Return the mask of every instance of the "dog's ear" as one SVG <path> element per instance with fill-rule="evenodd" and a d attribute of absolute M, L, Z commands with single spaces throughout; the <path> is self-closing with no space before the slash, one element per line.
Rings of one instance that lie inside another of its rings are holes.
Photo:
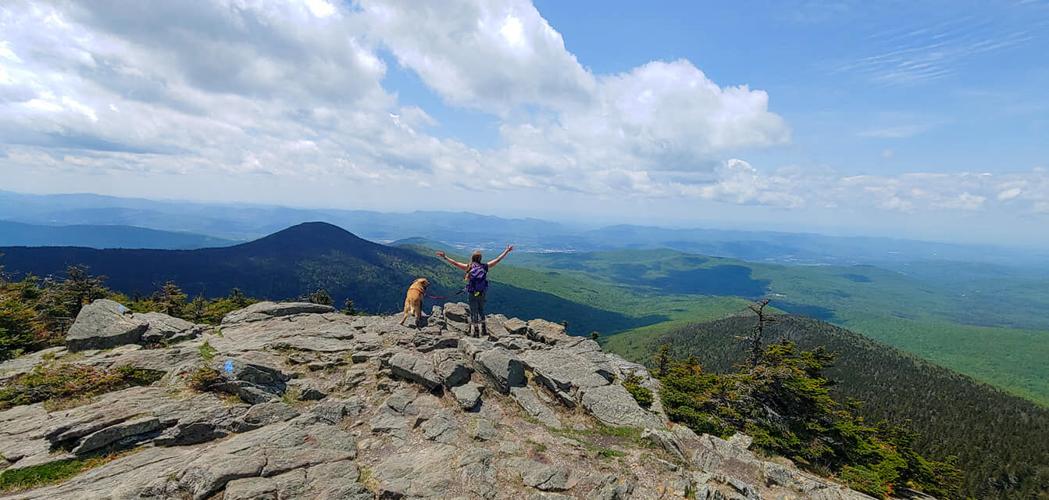
<path fill-rule="evenodd" d="M 421 281 L 422 286 L 427 287 L 428 287 L 430 283 L 427 278 L 423 278 L 419 280 Z"/>

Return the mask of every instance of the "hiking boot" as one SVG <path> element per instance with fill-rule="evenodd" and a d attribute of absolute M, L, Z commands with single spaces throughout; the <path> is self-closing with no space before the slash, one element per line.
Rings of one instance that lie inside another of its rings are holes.
<path fill-rule="evenodd" d="M 480 326 L 480 332 L 479 336 L 483 338 L 487 337 L 488 335 L 486 324 L 487 323 L 482 323 Z"/>

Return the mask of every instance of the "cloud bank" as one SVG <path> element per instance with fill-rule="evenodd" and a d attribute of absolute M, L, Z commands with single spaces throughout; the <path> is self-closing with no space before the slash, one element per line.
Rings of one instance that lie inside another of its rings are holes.
<path fill-rule="evenodd" d="M 43 175 L 100 172 L 252 175 L 279 178 L 334 178 L 367 189 L 396 185 L 402 187 L 586 193 L 603 197 L 677 198 L 793 208 L 853 205 L 893 211 L 936 210 L 972 211 L 997 206 L 1049 213 L 1049 177 L 1043 169 L 1011 174 L 908 174 L 889 176 L 848 176 L 799 168 L 763 169 L 744 160 L 749 152 L 789 144 L 792 130 L 770 107 L 768 93 L 742 85 L 719 85 L 688 60 L 652 61 L 619 74 L 594 74 L 569 51 L 561 34 L 526 0 L 427 2 L 361 0 L 353 5 L 317 0 L 281 2 L 218 0 L 194 2 L 35 2 L 12 0 L 0 6 L 0 169 L 33 169 Z M 499 144 L 485 148 L 439 133 L 441 126 L 425 109 L 403 100 L 387 81 L 392 64 L 412 73 L 448 106 L 489 115 L 498 123 Z"/>

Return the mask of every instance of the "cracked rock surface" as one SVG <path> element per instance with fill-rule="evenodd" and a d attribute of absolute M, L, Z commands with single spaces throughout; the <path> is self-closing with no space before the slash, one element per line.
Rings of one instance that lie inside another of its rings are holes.
<path fill-rule="evenodd" d="M 131 315 L 118 304 L 97 300 L 71 329 L 70 345 L 0 363 L 0 383 L 41 363 L 81 363 L 103 368 L 129 365 L 167 372 L 157 383 L 103 394 L 71 408 L 49 411 L 40 403 L 0 410 L 0 470 L 25 468 L 76 457 L 107 456 L 110 460 L 58 484 L 7 494 L 6 499 L 289 499 L 458 498 L 481 499 L 552 498 L 638 499 L 661 498 L 804 498 L 847 499 L 868 497 L 802 471 L 785 460 L 762 458 L 749 451 L 750 439 L 740 434 L 727 441 L 666 422 L 657 402 L 652 409 L 640 408 L 620 382 L 633 373 L 658 394 L 659 385 L 644 368 L 602 351 L 596 341 L 570 336 L 555 322 L 489 316 L 488 338 L 466 336 L 466 304 L 437 307 L 423 326 L 399 326 L 397 316 L 348 316 L 314 304 L 262 302 L 228 315 L 219 330 L 156 314 Z M 189 378 L 204 368 L 220 376 L 204 393 L 189 388 Z"/>

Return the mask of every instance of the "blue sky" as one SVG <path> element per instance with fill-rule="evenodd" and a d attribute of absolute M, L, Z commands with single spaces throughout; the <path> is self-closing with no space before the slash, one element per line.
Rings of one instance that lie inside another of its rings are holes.
<path fill-rule="evenodd" d="M 1049 18 L 1049 1 L 796 2 L 595 2 L 458 0 L 437 5 L 395 1 L 334 2 L 311 0 L 246 4 L 224 0 L 154 3 L 148 8 L 104 1 L 78 4 L 15 1 L 0 8 L 0 189 L 34 192 L 93 192 L 116 195 L 391 210 L 454 209 L 504 215 L 691 226 L 743 227 L 1049 246 Z"/>

